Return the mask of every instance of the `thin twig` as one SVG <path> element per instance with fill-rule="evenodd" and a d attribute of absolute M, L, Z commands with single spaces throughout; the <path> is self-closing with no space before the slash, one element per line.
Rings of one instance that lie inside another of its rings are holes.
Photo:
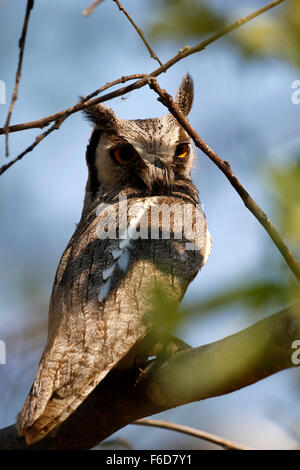
<path fill-rule="evenodd" d="M 85 16 L 89 16 L 100 3 L 102 3 L 103 0 L 97 0 L 91 4 L 88 8 L 83 11 L 83 15 Z"/>
<path fill-rule="evenodd" d="M 170 430 L 179 432 L 202 439 L 220 446 L 226 449 L 235 450 L 253 450 L 251 448 L 234 442 L 216 435 L 200 430 L 187 426 L 174 423 L 163 420 L 144 419 L 140 419 L 132 423 L 132 424 L 152 427 L 156 427 Z"/>
<path fill-rule="evenodd" d="M 143 77 L 145 75 L 139 74 L 135 74 L 133 75 L 125 76 L 118 79 L 114 81 L 108 83 L 101 88 L 95 91 L 89 95 L 85 97 L 81 97 L 81 101 L 71 108 L 66 109 L 64 113 L 58 113 L 57 118 L 53 126 L 52 126 L 46 131 L 38 136 L 33 143 L 14 159 L 7 164 L 0 167 L 0 175 L 6 171 L 14 164 L 18 161 L 22 159 L 25 155 L 31 151 L 46 137 L 52 132 L 60 127 L 60 126 L 69 115 L 75 112 L 78 106 L 82 106 L 84 103 L 89 101 L 92 97 L 101 92 L 117 84 L 126 82 L 126 81 Z M 51 120 L 49 123 L 53 121 Z"/>
<path fill-rule="evenodd" d="M 155 53 L 146 39 L 144 33 L 136 24 L 126 10 L 121 4 L 119 0 L 113 0 L 117 5 L 120 11 L 122 11 L 124 14 L 128 19 L 144 43 L 150 54 L 150 56 L 160 64 L 160 66 L 164 66 L 160 60 Z"/>
<path fill-rule="evenodd" d="M 81 98 L 81 102 L 86 102 L 90 100 L 95 96 L 104 91 L 112 87 L 121 83 L 123 83 L 136 79 L 142 79 L 148 76 L 147 74 L 133 74 L 126 76 L 122 76 L 122 77 L 113 81 L 106 83 L 105 85 L 86 96 Z"/>
<path fill-rule="evenodd" d="M 15 132 L 35 128 L 42 128 L 48 126 L 52 121 L 56 121 L 66 114 L 70 115 L 74 113 L 82 110 L 89 106 L 91 106 L 102 102 L 102 97 L 92 100 L 91 98 L 105 90 L 120 83 L 124 83 L 131 80 L 148 78 L 150 76 L 147 74 L 131 74 L 133 75 L 124 76 L 120 78 L 106 84 L 85 97 L 82 97 L 81 100 L 71 107 L 48 116 L 39 120 L 17 125 L 12 126 L 9 128 L 9 132 Z M 4 133 L 4 128 L 0 128 L 0 135 Z"/>
<path fill-rule="evenodd" d="M 284 242 L 264 211 L 260 208 L 250 195 L 242 185 L 231 169 L 230 165 L 227 161 L 223 161 L 214 150 L 210 148 L 196 132 L 189 123 L 187 119 L 174 102 L 171 96 L 164 90 L 160 88 L 155 78 L 148 78 L 149 86 L 159 95 L 159 99 L 168 109 L 194 141 L 195 145 L 207 155 L 218 167 L 223 173 L 237 192 L 243 201 L 245 205 L 252 213 L 267 232 L 275 244 L 298 281 L 300 281 L 300 265 Z"/>
<path fill-rule="evenodd" d="M 23 26 L 21 36 L 19 42 L 19 57 L 16 75 L 15 85 L 7 117 L 4 127 L 6 136 L 5 138 L 6 144 L 6 156 L 9 156 L 9 145 L 8 143 L 9 125 L 15 103 L 17 99 L 19 83 L 21 78 L 21 74 L 23 57 L 25 45 L 26 37 L 29 21 L 31 11 L 34 5 L 34 0 L 27 0 L 27 4 Z"/>
<path fill-rule="evenodd" d="M 216 153 L 211 149 L 205 143 L 195 132 L 185 119 L 186 131 L 194 133 L 194 137 L 190 134 L 197 146 L 209 156 L 221 170 L 233 185 L 244 202 L 246 206 L 263 226 L 274 242 L 298 280 L 300 280 L 300 265 L 295 259 L 266 215 L 243 187 L 231 170 L 229 164 L 218 157 Z M 133 84 L 92 100 L 91 97 L 97 94 L 115 84 L 126 81 L 132 78 L 123 77 L 112 82 L 97 90 L 72 107 L 60 112 L 33 122 L 10 127 L 15 129 L 9 131 L 14 131 L 38 127 L 42 128 L 54 120 L 55 125 L 39 137 L 45 137 L 56 128 L 58 120 L 63 117 L 62 123 L 66 117 L 87 107 L 122 95 L 145 85 L 149 80 L 149 75 L 139 74 L 139 80 Z M 227 28 L 192 48 L 184 48 L 164 65 L 152 73 L 152 78 L 159 75 L 164 69 L 168 68 L 182 58 L 200 50 L 229 32 L 286 0 L 275 0 L 252 14 L 240 19 Z M 21 158 L 40 142 L 35 142 L 11 162 L 7 165 L 3 165 L 0 169 L 0 175 Z M 0 129 L 0 134 L 3 133 L 4 129 Z M 185 118 L 181 113 L 181 120 Z M 175 111 L 173 106 L 173 115 Z M 181 121 L 184 128 L 183 121 Z"/>
<path fill-rule="evenodd" d="M 42 128 L 48 125 L 49 123 L 58 119 L 68 111 L 72 110 L 71 114 L 80 111 L 86 107 L 110 100 L 117 97 L 122 96 L 132 91 L 140 88 L 146 85 L 149 77 L 156 77 L 167 70 L 181 60 L 196 52 L 203 50 L 208 45 L 219 39 L 233 30 L 248 22 L 263 13 L 287 0 L 275 0 L 252 14 L 238 20 L 218 33 L 211 36 L 206 40 L 198 44 L 192 48 L 186 46 L 182 49 L 172 58 L 160 67 L 149 74 L 141 74 L 142 77 L 132 84 L 121 88 L 97 98 L 89 103 L 76 104 L 72 107 L 40 119 L 15 125 L 9 127 L 8 132 L 16 132 L 34 128 Z M 5 133 L 5 129 L 0 127 L 0 135 Z"/>
<path fill-rule="evenodd" d="M 61 118 L 57 121 L 54 124 L 41 134 L 36 137 L 34 142 L 15 158 L 8 163 L 0 167 L 0 175 L 2 174 L 9 168 L 18 161 L 22 159 L 25 155 L 32 151 L 40 142 L 52 132 L 55 130 L 59 129 L 60 126 L 67 117 L 67 115 L 65 118 Z"/>

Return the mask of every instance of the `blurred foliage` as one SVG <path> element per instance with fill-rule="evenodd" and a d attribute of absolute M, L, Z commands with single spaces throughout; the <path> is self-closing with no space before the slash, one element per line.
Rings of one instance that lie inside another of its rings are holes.
<path fill-rule="evenodd" d="M 163 351 L 168 344 L 170 339 L 170 335 L 176 336 L 177 327 L 181 324 L 181 319 L 179 311 L 177 308 L 178 304 L 177 300 L 173 296 L 167 284 L 160 280 L 160 283 L 151 283 L 146 291 L 149 289 L 150 295 L 149 310 L 145 314 L 143 318 L 145 324 L 150 324 L 152 327 L 154 343 L 160 345 Z"/>
<path fill-rule="evenodd" d="M 153 291 L 152 310 L 151 314 L 157 329 L 167 338 L 168 334 L 176 335 L 179 327 L 185 323 L 186 319 L 208 314 L 214 312 L 222 312 L 225 308 L 242 307 L 251 314 L 258 315 L 277 311 L 300 301 L 300 292 L 298 283 L 280 255 L 274 256 L 275 249 L 270 240 L 260 261 L 253 272 L 242 272 L 238 284 L 236 277 L 231 281 L 224 282 L 224 288 L 221 292 L 213 293 L 207 298 L 199 298 L 195 303 L 183 306 L 176 312 L 176 305 L 172 305 L 166 292 L 157 286 Z M 275 218 L 274 222 L 286 243 L 292 250 L 295 256 L 300 258 L 300 158 L 288 160 L 284 165 L 270 166 L 265 170 L 271 191 Z"/>
<path fill-rule="evenodd" d="M 161 39 L 162 38 L 180 39 L 181 40 L 188 37 L 196 37 L 203 34 L 211 33 L 225 25 L 225 18 L 215 12 L 208 3 L 195 0 L 160 0 L 159 3 L 160 12 L 159 19 L 156 23 L 151 26 L 150 33 L 153 38 Z"/>
<path fill-rule="evenodd" d="M 276 205 L 276 211 L 279 215 L 278 220 L 280 230 L 283 237 L 288 239 L 292 245 L 294 250 L 300 255 L 300 158 L 288 165 L 277 167 L 271 169 L 271 179 L 274 195 L 274 201 Z"/>
<path fill-rule="evenodd" d="M 225 36 L 222 40 L 235 47 L 247 58 L 271 57 L 286 61 L 300 68 L 300 0 L 289 0 L 289 1 L 269 11 L 232 33 Z M 156 0 L 160 11 L 158 18 L 150 27 L 149 33 L 152 39 L 169 39 L 177 41 L 190 40 L 198 42 L 206 35 L 214 32 L 255 10 L 259 6 L 247 8 L 239 6 L 233 8 L 230 4 L 217 10 L 212 3 L 207 0 Z"/>
<path fill-rule="evenodd" d="M 247 277 L 245 274 L 241 277 L 241 281 L 236 284 L 236 277 L 232 283 L 228 283 L 224 285 L 224 291 L 212 294 L 209 298 L 198 299 L 196 302 L 182 305 L 177 309 L 176 304 L 171 302 L 169 293 L 160 287 L 156 287 L 152 292 L 152 298 L 151 309 L 149 313 L 157 335 L 156 340 L 163 344 L 167 344 L 171 334 L 176 337 L 181 326 L 184 326 L 188 318 L 194 318 L 216 312 L 223 312 L 226 308 L 242 307 L 251 314 L 258 315 L 264 314 L 268 311 L 275 312 L 279 309 L 295 303 L 300 302 L 299 284 L 288 271 L 278 255 L 278 265 L 273 265 L 271 273 L 274 279 L 268 279 L 268 267 L 270 264 L 267 259 L 267 254 L 258 267 L 257 272 L 263 272 L 266 278 L 262 279 L 257 279 L 254 272 Z"/>
<path fill-rule="evenodd" d="M 187 308 L 185 314 L 196 315 L 205 314 L 234 306 L 243 306 L 251 313 L 257 313 L 261 314 L 271 310 L 275 311 L 300 301 L 300 291 L 298 283 L 280 255 L 274 257 L 274 248 L 270 241 L 260 262 L 256 267 L 254 272 L 242 275 L 240 283 L 228 283 L 224 286 L 224 290 Z M 272 197 L 274 220 L 279 232 L 298 260 L 300 260 L 300 158 L 291 160 L 282 165 L 268 167 L 266 171 L 269 181 Z"/>
<path fill-rule="evenodd" d="M 286 283 L 265 280 L 261 281 L 253 279 L 250 282 L 245 280 L 237 285 L 231 286 L 226 286 L 226 290 L 217 294 L 194 305 L 189 306 L 186 310 L 189 315 L 206 314 L 229 307 L 245 305 L 250 312 L 265 311 L 266 307 L 273 308 L 280 304 L 284 305 L 287 301 L 289 297 L 289 285 Z"/>
<path fill-rule="evenodd" d="M 236 306 L 243 306 L 251 313 L 263 313 L 270 309 L 276 310 L 300 300 L 298 284 L 280 256 L 274 258 L 274 247 L 269 243 L 259 264 L 253 273 L 245 273 L 237 285 L 235 279 L 226 283 L 223 291 L 201 300 L 182 311 L 182 315 L 177 316 L 177 323 L 182 316 L 204 314 Z M 294 66 L 300 67 L 300 0 L 291 0 L 269 11 L 223 38 L 222 43 L 237 50 L 247 59 L 274 58 L 285 61 Z M 199 42 L 210 34 L 219 30 L 263 5 L 247 6 L 232 6 L 232 2 L 219 4 L 205 0 L 156 0 L 156 6 L 161 10 L 156 22 L 151 24 L 149 32 L 153 39 L 162 40 L 167 39 L 179 42 L 181 47 L 188 41 Z M 296 256 L 300 257 L 300 159 L 279 167 L 268 167 L 267 171 L 274 204 L 273 218 L 281 234 Z"/>

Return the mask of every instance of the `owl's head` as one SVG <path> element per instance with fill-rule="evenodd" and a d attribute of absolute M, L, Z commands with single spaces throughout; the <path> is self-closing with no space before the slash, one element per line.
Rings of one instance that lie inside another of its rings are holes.
<path fill-rule="evenodd" d="M 193 160 L 193 151 L 190 137 L 171 114 L 158 118 L 131 120 L 119 119 L 112 110 L 101 104 L 87 108 L 84 112 L 86 116 L 95 126 L 87 149 L 86 158 L 89 171 L 89 177 L 87 185 L 87 192 L 94 194 L 100 189 L 117 191 L 126 187 L 136 188 L 145 194 L 168 194 L 174 187 L 182 185 L 184 182 L 191 183 L 190 176 Z M 193 100 L 193 82 L 191 77 L 187 74 L 184 78 L 177 92 L 175 100 L 181 111 L 186 115 L 190 112 Z"/>

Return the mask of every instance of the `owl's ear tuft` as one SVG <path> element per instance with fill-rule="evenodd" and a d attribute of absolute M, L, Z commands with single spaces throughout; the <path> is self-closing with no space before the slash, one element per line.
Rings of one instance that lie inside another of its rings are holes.
<path fill-rule="evenodd" d="M 175 101 L 184 115 L 188 115 L 192 107 L 194 95 L 194 85 L 192 77 L 187 73 L 184 77 L 176 95 Z"/>
<path fill-rule="evenodd" d="M 95 128 L 104 131 L 115 132 L 118 127 L 118 120 L 113 110 L 100 103 L 86 108 L 83 111 L 86 118 L 95 125 Z"/>

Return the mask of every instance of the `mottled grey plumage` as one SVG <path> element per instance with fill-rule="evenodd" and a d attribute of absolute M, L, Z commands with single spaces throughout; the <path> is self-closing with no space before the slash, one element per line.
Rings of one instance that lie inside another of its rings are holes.
<path fill-rule="evenodd" d="M 188 144 L 190 139 L 170 114 L 156 119 L 128 121 L 116 118 L 112 110 L 100 105 L 86 110 L 86 115 L 95 125 L 87 150 L 86 157 L 89 172 L 82 217 L 61 259 L 55 279 L 50 303 L 47 345 L 41 359 L 36 378 L 22 410 L 18 417 L 18 430 L 30 444 L 40 439 L 66 419 L 82 402 L 113 367 L 131 363 L 129 359 L 141 354 L 147 357 L 153 353 L 146 340 L 151 330 L 151 318 L 149 312 L 153 287 L 157 284 L 164 287 L 167 294 L 176 304 L 180 302 L 189 284 L 206 261 L 211 247 L 211 241 L 203 212 L 199 205 L 197 191 L 190 178 L 193 155 L 191 148 L 187 157 L 182 159 L 175 155 L 181 143 Z M 164 232 L 160 217 L 152 217 L 151 213 L 175 205 L 182 210 L 189 205 L 195 210 L 189 217 L 194 234 L 180 239 L 175 219 L 171 217 L 170 236 Z M 116 222 L 121 222 L 126 197 L 128 219 L 126 235 L 117 227 L 117 239 L 101 238 L 109 213 L 116 215 Z M 191 79 L 187 74 L 177 94 L 177 103 L 186 115 L 191 109 L 193 97 L 193 85 Z M 119 165 L 114 152 L 124 145 L 138 154 L 132 162 Z M 134 236 L 145 224 L 155 233 L 159 233 L 160 238 L 141 239 Z M 195 243 L 194 249 L 188 249 L 187 243 Z"/>

